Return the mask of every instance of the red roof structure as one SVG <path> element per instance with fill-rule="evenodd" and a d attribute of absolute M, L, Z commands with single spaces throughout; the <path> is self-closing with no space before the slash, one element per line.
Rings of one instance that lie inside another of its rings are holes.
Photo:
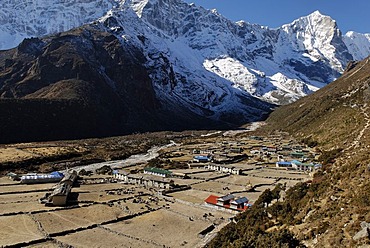
<path fill-rule="evenodd" d="M 216 205 L 217 203 L 217 199 L 220 197 L 213 195 L 211 195 L 204 201 L 209 204 Z"/>
<path fill-rule="evenodd" d="M 208 204 L 214 205 L 218 207 L 222 207 L 226 209 L 229 209 L 239 211 L 244 211 L 250 207 L 246 204 L 248 201 L 249 200 L 245 197 L 237 199 L 235 203 L 236 203 L 235 207 L 231 208 L 230 200 L 234 198 L 231 198 L 232 195 L 229 195 L 221 197 L 213 195 L 210 195 L 209 197 L 205 199 L 205 202 Z M 223 200 L 225 199 L 228 200 L 227 202 L 222 204 L 222 205 L 217 204 L 220 197 L 222 201 Z M 238 205 L 239 201 L 244 204 L 239 204 Z"/>

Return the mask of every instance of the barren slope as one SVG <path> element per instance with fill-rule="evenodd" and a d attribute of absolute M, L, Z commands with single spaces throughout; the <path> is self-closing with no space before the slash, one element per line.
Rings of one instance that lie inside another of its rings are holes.
<path fill-rule="evenodd" d="M 358 63 L 353 63 L 349 65 L 344 75 L 339 79 L 313 94 L 299 100 L 293 104 L 281 107 L 274 111 L 268 119 L 268 123 L 261 132 L 273 133 L 277 131 L 287 132 L 311 146 L 315 146 L 322 154 L 319 159 L 323 164 L 323 170 L 316 173 L 312 181 L 300 184 L 288 190 L 284 200 L 266 207 L 271 200 L 268 192 L 256 202 L 251 210 L 238 217 L 238 223 L 229 225 L 210 243 L 209 247 L 330 247 L 368 247 L 370 243 L 368 228 L 370 224 L 370 157 L 368 153 L 370 145 L 370 111 L 368 106 L 370 98 L 370 57 Z"/>

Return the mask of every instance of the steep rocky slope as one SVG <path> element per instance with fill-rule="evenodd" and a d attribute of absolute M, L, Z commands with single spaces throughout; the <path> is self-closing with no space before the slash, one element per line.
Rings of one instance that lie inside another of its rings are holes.
<path fill-rule="evenodd" d="M 370 158 L 368 154 L 370 143 L 370 57 L 358 63 L 350 64 L 342 77 L 317 92 L 290 105 L 277 109 L 268 120 L 270 127 L 290 132 L 307 143 L 317 144 L 317 149 L 322 151 L 321 158 L 325 166 L 323 172 L 316 175 L 308 193 L 302 199 L 299 205 L 301 209 L 294 218 L 305 221 L 292 227 L 293 232 L 309 246 L 314 247 L 359 247 L 364 244 L 370 245 L 369 231 L 365 228 L 370 225 L 370 213 Z"/>
<path fill-rule="evenodd" d="M 170 106 L 165 106 L 157 99 L 150 78 L 144 65 L 146 60 L 141 51 L 131 45 L 122 45 L 116 37 L 93 26 L 88 26 L 43 39 L 34 38 L 24 40 L 17 48 L 0 53 L 0 107 L 1 142 L 11 142 L 35 140 L 41 140 L 109 136 L 140 131 L 150 131 L 172 129 L 215 127 L 214 122 L 197 115 L 175 103 Z"/>
<path fill-rule="evenodd" d="M 368 122 L 370 111 L 369 107 L 370 93 L 370 64 L 369 57 L 361 62 L 349 64 L 347 69 L 342 77 L 318 91 L 307 97 L 305 97 L 290 105 L 279 108 L 272 113 L 268 121 L 274 128 L 288 131 L 302 138 L 310 138 L 316 141 L 324 148 L 336 148 L 359 147 L 359 139 L 362 142 L 368 141 Z"/>
<path fill-rule="evenodd" d="M 321 152 L 320 160 L 323 164 L 323 170 L 316 173 L 312 181 L 298 184 L 287 191 L 284 200 L 270 205 L 272 199 L 279 198 L 279 188 L 264 193 L 251 209 L 237 218 L 237 224 L 230 224 L 210 243 L 208 247 L 369 247 L 370 243 L 370 158 L 368 154 L 370 146 L 370 111 L 369 107 L 370 95 L 370 57 L 358 63 L 350 64 L 342 77 L 320 90 L 309 96 L 303 98 L 292 104 L 278 108 L 267 120 L 267 124 L 261 132 L 273 133 L 277 131 L 289 133 Z"/>

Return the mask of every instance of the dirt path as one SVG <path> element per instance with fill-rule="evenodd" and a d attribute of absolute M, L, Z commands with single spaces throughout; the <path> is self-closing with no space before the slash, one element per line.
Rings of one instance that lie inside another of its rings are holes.
<path fill-rule="evenodd" d="M 368 113 L 367 112 L 369 108 L 369 107 L 365 105 L 365 107 L 361 109 L 361 112 L 364 116 L 365 121 L 366 119 L 366 123 L 362 130 L 360 131 L 358 135 L 349 147 L 346 148 L 345 151 L 352 150 L 355 148 L 359 148 L 360 144 L 360 140 L 361 140 L 365 132 L 370 126 L 370 117 Z"/>
<path fill-rule="evenodd" d="M 266 124 L 264 123 L 266 122 L 253 122 L 249 124 L 248 125 L 245 129 L 237 130 L 233 130 L 225 131 L 223 134 L 223 136 L 228 137 L 233 137 L 239 134 L 245 133 L 247 132 L 251 132 L 256 130 L 260 127 Z"/>
<path fill-rule="evenodd" d="M 367 63 L 365 63 L 359 68 L 353 71 L 352 73 L 352 70 L 348 76 L 345 76 L 348 78 L 352 76 L 357 74 L 358 71 L 362 70 L 362 68 L 366 66 L 368 63 L 370 59 L 367 59 L 366 62 Z"/>

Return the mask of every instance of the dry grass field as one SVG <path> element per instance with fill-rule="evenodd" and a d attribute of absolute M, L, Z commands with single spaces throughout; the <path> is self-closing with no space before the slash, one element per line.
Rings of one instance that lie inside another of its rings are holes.
<path fill-rule="evenodd" d="M 56 207 L 45 207 L 45 206 L 38 203 L 38 200 L 32 200 L 34 201 L 26 202 L 18 202 L 14 203 L 2 204 L 0 206 L 0 215 L 8 214 L 11 213 L 26 212 L 30 212 L 40 210 L 48 210 L 58 208 Z"/>
<path fill-rule="evenodd" d="M 0 204 L 6 204 L 20 202 L 35 202 L 43 196 L 44 196 L 45 192 L 35 192 L 37 193 L 32 193 L 14 194 L 8 194 L 0 195 Z"/>
<path fill-rule="evenodd" d="M 70 245 L 77 248 L 90 247 L 98 248 L 99 247 L 104 248 L 108 247 L 111 248 L 130 247 L 134 248 L 135 247 L 146 248 L 157 247 L 151 243 L 143 242 L 133 238 L 127 237 L 126 235 L 117 233 L 99 227 L 91 229 L 82 231 L 56 238 L 56 240 Z"/>
<path fill-rule="evenodd" d="M 16 193 L 30 191 L 36 192 L 39 191 L 47 191 L 51 189 L 55 184 L 54 183 L 38 184 L 29 184 L 31 185 L 23 184 L 19 184 L 19 183 L 14 185 L 8 186 L 1 186 L 0 189 L 0 194 L 7 193 L 7 194 L 12 193 Z"/>
<path fill-rule="evenodd" d="M 202 182 L 204 180 L 198 179 L 188 179 L 176 178 L 171 179 L 173 180 L 175 184 L 184 185 L 191 185 L 193 184 Z"/>
<path fill-rule="evenodd" d="M 222 178 L 215 180 L 216 182 L 233 184 L 247 186 L 249 183 L 253 185 L 260 184 L 273 184 L 276 180 L 277 179 L 264 178 L 247 176 L 243 176 L 231 175 L 230 176 L 226 178 Z"/>
<path fill-rule="evenodd" d="M 192 189 L 184 191 L 176 192 L 175 192 L 168 195 L 173 197 L 173 198 L 188 202 L 198 204 L 203 204 L 205 199 L 212 193 L 209 192 Z"/>
<path fill-rule="evenodd" d="M 82 202 L 96 202 L 103 203 L 108 202 L 114 200 L 118 200 L 127 198 L 130 195 L 108 195 L 104 192 L 99 193 L 95 192 L 90 192 L 86 193 L 79 193 L 78 196 L 78 200 Z"/>
<path fill-rule="evenodd" d="M 167 209 L 169 211 L 173 211 L 185 216 L 189 217 L 192 219 L 196 219 L 211 223 L 215 223 L 218 222 L 218 223 L 226 218 L 231 217 L 234 215 L 232 214 L 226 214 L 223 212 L 218 211 L 212 208 L 207 207 L 203 206 L 199 207 L 194 207 L 191 205 L 184 205 L 186 204 L 176 202 L 176 203 L 171 204 L 171 208 Z M 204 217 L 205 213 L 208 216 Z"/>
<path fill-rule="evenodd" d="M 247 174 L 249 175 L 259 177 L 272 178 L 279 179 L 277 178 L 296 180 L 307 180 L 311 177 L 309 175 L 301 172 L 299 172 L 288 170 L 282 170 L 263 168 L 265 169 L 260 170 L 256 170 L 250 173 Z"/>
<path fill-rule="evenodd" d="M 210 193 L 225 195 L 231 192 L 235 192 L 244 191 L 247 189 L 243 186 L 241 186 L 225 183 L 223 183 L 215 181 L 207 181 L 209 182 L 205 182 L 197 184 L 192 186 L 193 189 L 197 189 L 203 191 L 212 192 Z"/>
<path fill-rule="evenodd" d="M 171 158 L 170 160 L 173 161 L 183 162 L 187 162 L 192 161 L 193 157 L 192 155 L 186 155 L 184 156 Z"/>
<path fill-rule="evenodd" d="M 124 189 L 128 188 L 127 185 L 114 183 L 101 183 L 97 184 L 85 184 L 81 185 L 78 187 L 74 188 L 74 191 L 77 192 L 104 192 L 110 190 L 120 189 Z"/>
<path fill-rule="evenodd" d="M 190 177 L 197 179 L 206 179 L 204 180 L 217 178 L 223 175 L 217 172 L 207 171 L 209 172 L 203 172 L 190 175 Z"/>
<path fill-rule="evenodd" d="M 158 211 L 135 218 L 131 220 L 113 224 L 106 225 L 107 228 L 128 235 L 160 245 L 170 247 L 195 247 L 197 243 L 202 240 L 196 235 L 210 225 L 210 223 L 200 220 L 190 220 L 188 217 L 169 211 L 163 209 Z"/>
<path fill-rule="evenodd" d="M 44 229 L 48 233 L 55 233 L 68 230 L 72 230 L 81 227 L 87 227 L 94 224 L 99 224 L 106 221 L 115 219 L 126 215 L 122 210 L 116 207 L 110 207 L 106 205 L 97 204 L 86 207 L 70 209 L 59 211 L 53 211 L 44 213 L 34 214 L 35 218 L 41 223 Z"/>
<path fill-rule="evenodd" d="M 42 233 L 38 230 L 38 226 L 33 220 L 31 216 L 26 214 L 21 214 L 14 216 L 0 216 L 0 246 L 16 244 L 22 242 L 30 241 L 39 239 L 44 237 Z"/>
<path fill-rule="evenodd" d="M 175 173 L 182 173 L 184 174 L 191 173 L 196 175 L 196 173 L 205 171 L 205 169 L 203 168 L 198 168 L 200 169 L 194 168 L 190 168 L 192 169 L 174 169 L 170 170 L 173 171 Z"/>

